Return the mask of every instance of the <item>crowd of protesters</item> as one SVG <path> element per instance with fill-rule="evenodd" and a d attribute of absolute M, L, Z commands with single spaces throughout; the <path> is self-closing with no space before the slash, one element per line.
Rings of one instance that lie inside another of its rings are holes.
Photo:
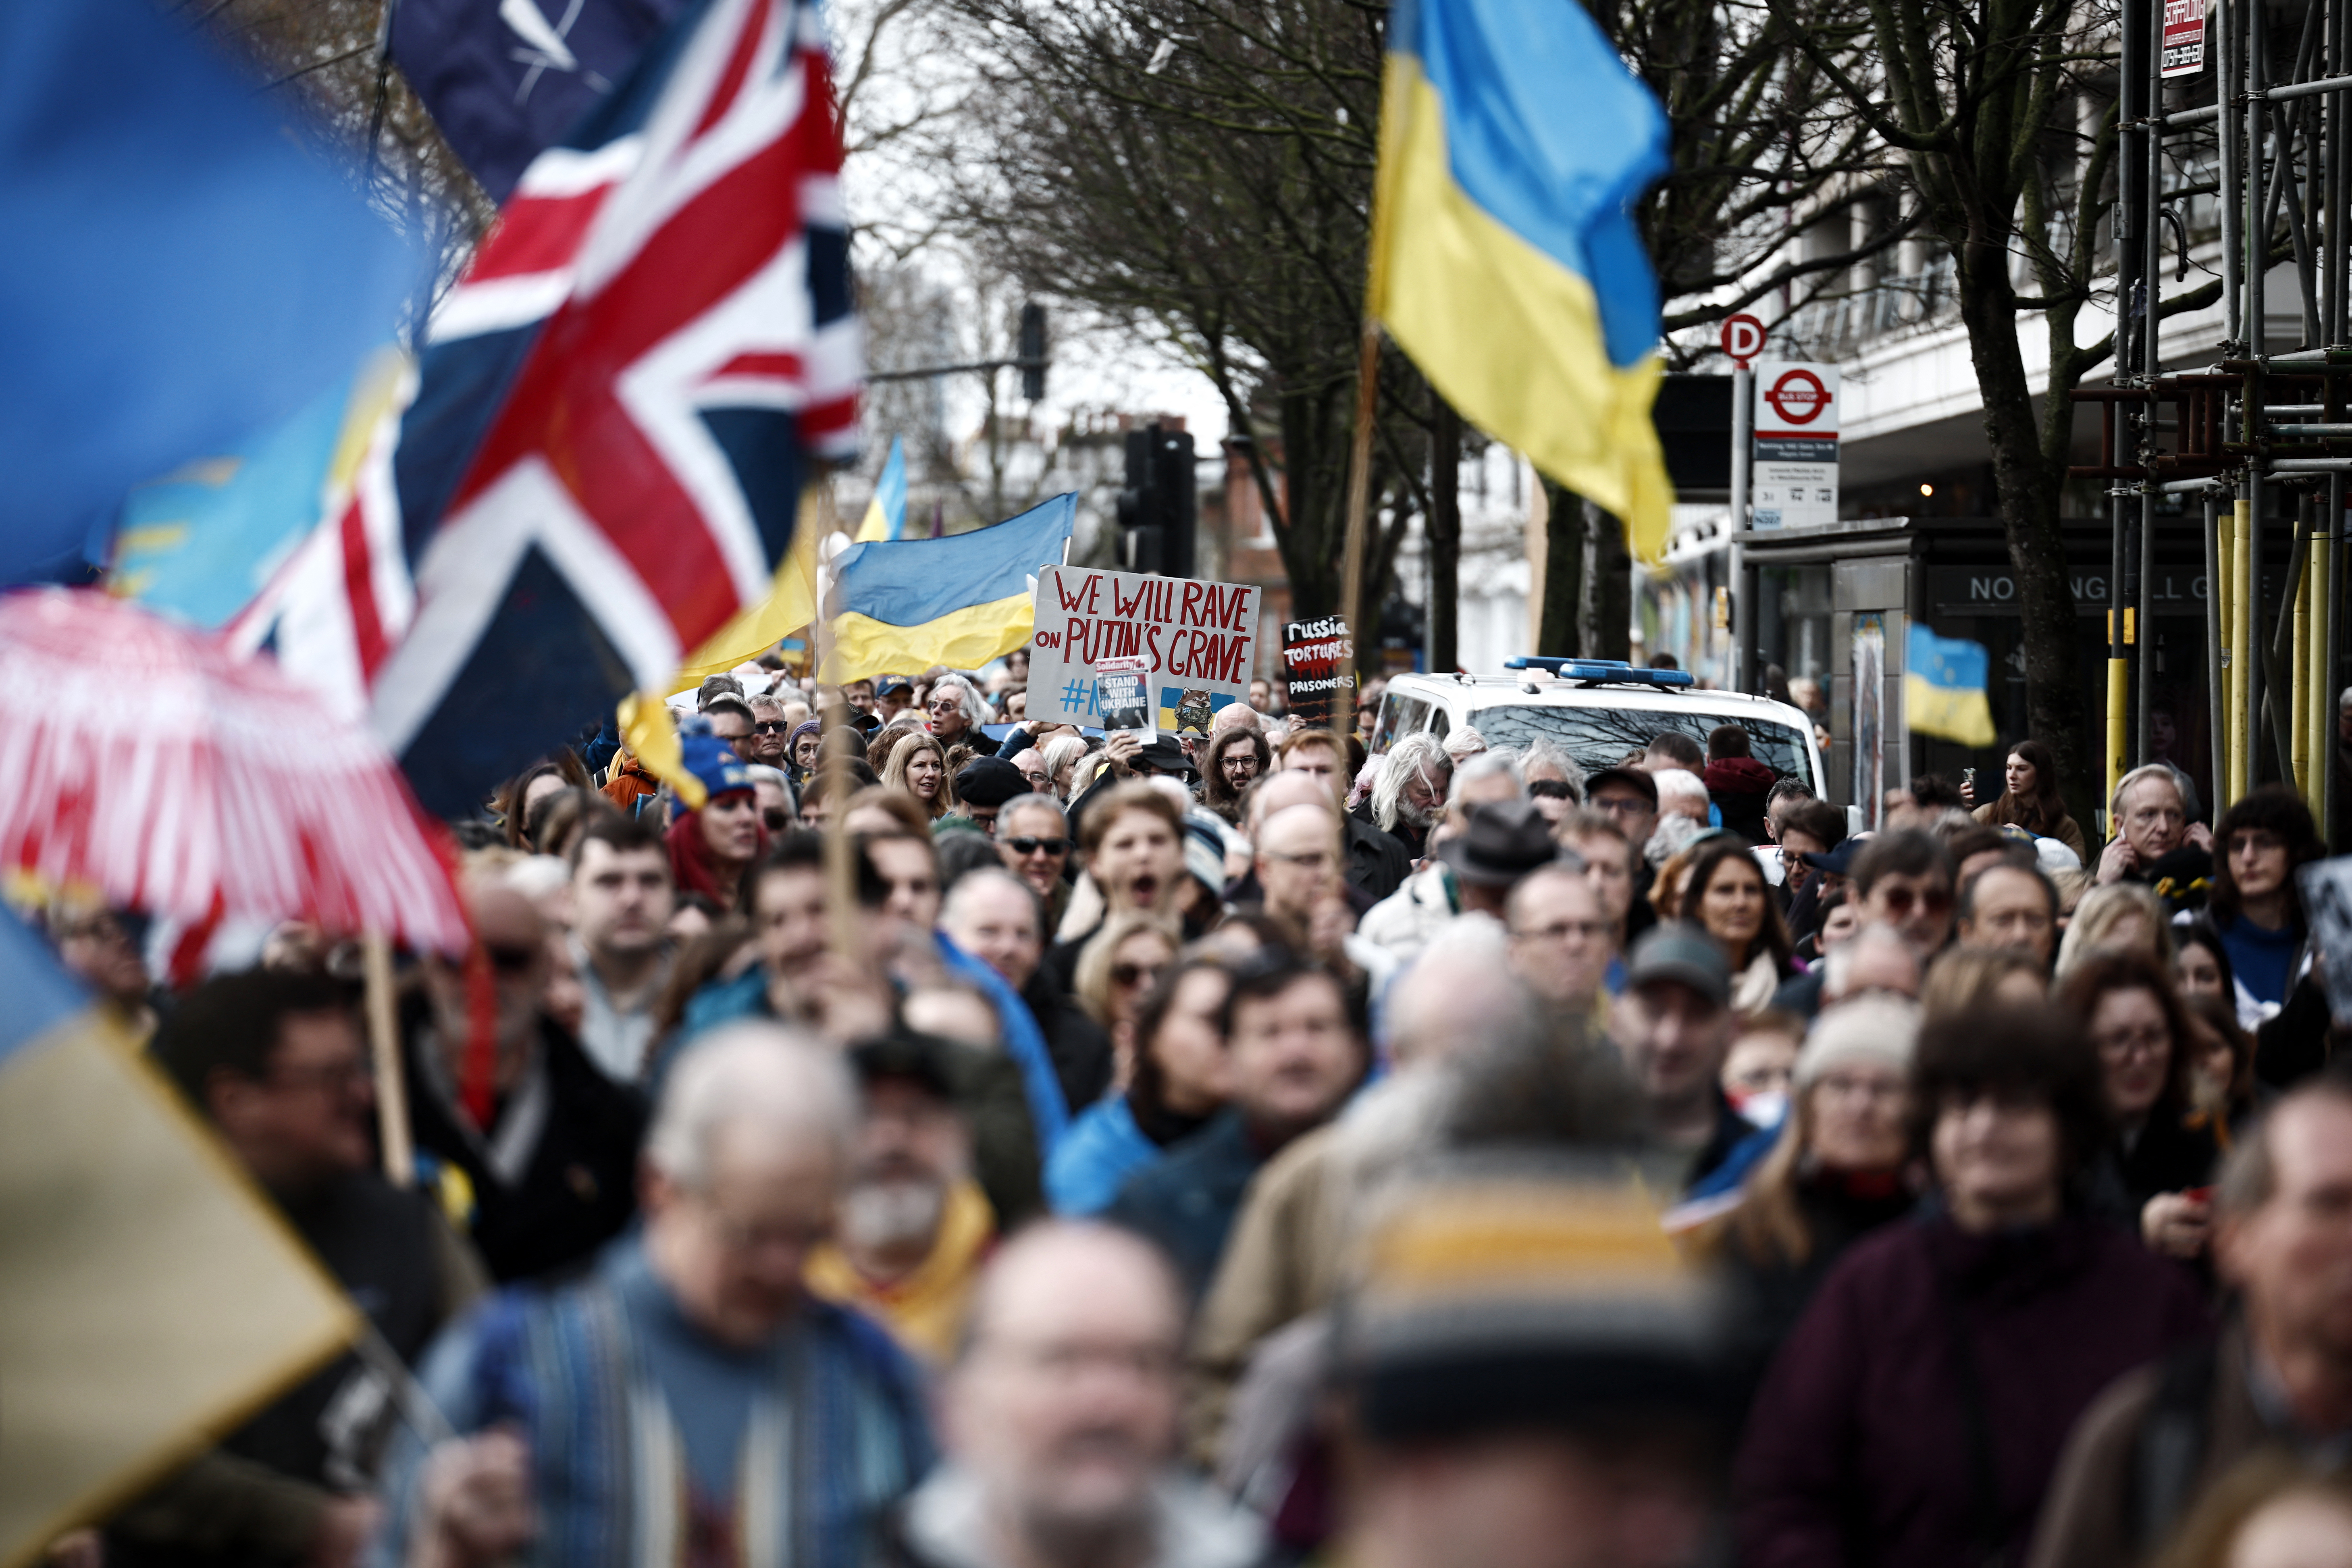
<path fill-rule="evenodd" d="M 269 932 L 254 962 L 173 994 L 150 984 L 132 915 L 54 915 L 51 934 L 368 1316 L 368 1339 L 57 1553 L 77 1563 L 325 1565 L 869 1563 L 983 1568 L 1667 1564 L 2297 1568 L 2352 1563 L 2352 1111 L 2294 872 L 2323 850 L 2293 794 L 2259 788 L 2208 823 L 2188 779 L 2159 764 L 2123 779 L 2102 847 L 2066 812 L 2048 751 L 2020 742 L 1990 803 L 1927 779 L 1885 799 L 1874 832 L 1755 759 L 1746 730 L 1668 731 L 1621 759 L 1413 734 L 1371 753 L 1378 690 L 1338 730 L 1287 721 L 1262 682 L 1200 734 L 1101 737 L 1028 718 L 1022 655 L 989 668 L 819 688 L 767 668 L 711 679 L 679 706 L 693 806 L 606 729 L 513 781 L 458 831 L 477 951 L 407 968 L 395 1020 L 415 1169 L 385 1176 L 352 951 L 299 927 Z"/>

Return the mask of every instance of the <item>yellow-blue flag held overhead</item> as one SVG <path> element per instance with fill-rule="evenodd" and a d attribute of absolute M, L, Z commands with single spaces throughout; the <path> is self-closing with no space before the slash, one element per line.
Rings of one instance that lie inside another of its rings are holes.
<path fill-rule="evenodd" d="M 1065 493 L 1003 522 L 944 538 L 856 543 L 835 558 L 827 602 L 834 643 L 821 671 L 825 681 L 858 679 L 884 673 L 914 673 L 937 665 L 972 669 L 1025 643 L 1034 629 L 1034 575 L 1043 565 L 1060 563 L 1075 523 L 1076 495 Z"/>
<path fill-rule="evenodd" d="M 1662 374 L 1658 289 L 1629 206 L 1668 166 L 1666 118 L 1648 89 L 1631 73 L 1578 0 L 1401 0 L 1391 14 L 1367 308 L 1438 391 L 1465 419 L 1525 453 L 1540 471 L 1619 516 L 1640 559 L 1663 559 L 1673 494 L 1650 412 Z"/>
<path fill-rule="evenodd" d="M 1905 716 L 1909 730 L 1981 748 L 1994 746 L 1997 737 L 1986 689 L 1990 663 L 1985 647 L 1974 641 L 1940 637 L 1915 620 L 1910 625 L 1906 649 Z"/>

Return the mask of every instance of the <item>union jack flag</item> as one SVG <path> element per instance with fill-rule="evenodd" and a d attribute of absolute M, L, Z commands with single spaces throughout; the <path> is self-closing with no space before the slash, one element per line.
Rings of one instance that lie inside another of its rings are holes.
<path fill-rule="evenodd" d="M 633 689 L 659 688 L 688 653 L 748 605 L 764 599 L 790 544 L 808 455 L 845 456 L 855 445 L 863 347 L 850 301 L 837 138 L 820 17 L 803 0 L 703 0 L 651 46 L 632 74 L 567 140 L 530 164 L 489 237 L 430 322 L 416 389 L 386 463 L 390 483 L 357 487 L 348 511 L 313 538 L 315 582 L 340 581 L 374 725 L 429 809 L 454 816 Z M 387 557 L 407 564 L 413 604 L 397 580 Z"/>

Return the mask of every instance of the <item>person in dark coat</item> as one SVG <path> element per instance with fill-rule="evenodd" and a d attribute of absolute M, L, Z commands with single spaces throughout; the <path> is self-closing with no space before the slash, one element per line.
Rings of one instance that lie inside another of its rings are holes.
<path fill-rule="evenodd" d="M 646 1105 L 635 1089 L 614 1082 L 592 1063 L 571 1035 L 540 1008 L 550 957 L 545 923 L 533 905 L 511 889 L 493 886 L 471 889 L 468 903 L 496 993 L 488 1119 L 467 1109 L 470 1024 L 466 967 L 429 958 L 425 964 L 425 989 L 403 1008 L 404 1074 L 421 1176 L 441 1192 L 446 1206 L 467 1215 L 468 1234 L 494 1279 L 502 1284 L 580 1268 L 634 1217 Z"/>
<path fill-rule="evenodd" d="M 1230 1105 L 1200 1131 L 1130 1177 L 1104 1216 L 1157 1242 L 1175 1264 L 1192 1300 L 1197 1301 L 1214 1275 L 1246 1188 L 1260 1166 L 1301 1135 L 1331 1120 L 1362 1079 L 1368 1065 L 1365 1035 L 1351 987 L 1333 973 L 1277 952 L 1237 971 L 1225 1001 L 1222 1028 L 1227 1041 L 1232 1096 Z"/>
<path fill-rule="evenodd" d="M 1937 1201 L 1916 1218 L 1886 1227 L 1854 1246 L 1838 1264 L 1779 1353 L 1757 1400 L 1734 1470 L 1736 1531 L 1742 1568 L 1969 1568 L 2012 1561 L 2027 1541 L 2068 1432 L 2116 1376 L 2210 1331 L 2200 1296 L 2189 1278 L 2082 1206 L 2080 1183 L 2104 1144 L 2107 1126 L 2097 1061 L 2086 1040 L 2050 1008 L 1996 1008 L 1927 1023 L 1913 1069 L 1913 1152 L 1929 1161 Z"/>
<path fill-rule="evenodd" d="M 1707 740 L 1707 763 L 1699 774 L 1720 815 L 1723 828 L 1738 834 L 1753 847 L 1769 842 L 1765 818 L 1769 794 L 1779 779 L 1770 767 L 1753 758 L 1749 732 L 1738 723 L 1727 723 L 1713 729 Z"/>
<path fill-rule="evenodd" d="M 2099 1056 L 2105 1099 L 2116 1130 L 2102 1158 L 2095 1203 L 2159 1252 L 2185 1260 L 2201 1259 L 2206 1253 L 2210 1218 L 2208 1199 L 2189 1193 L 2207 1187 L 2221 1153 L 2210 1120 L 2192 1119 L 2190 1087 L 2195 1057 L 2203 1045 L 2165 968 L 2137 951 L 2111 950 L 2095 952 L 2074 970 L 2060 987 L 2059 999 L 2074 1026 Z"/>

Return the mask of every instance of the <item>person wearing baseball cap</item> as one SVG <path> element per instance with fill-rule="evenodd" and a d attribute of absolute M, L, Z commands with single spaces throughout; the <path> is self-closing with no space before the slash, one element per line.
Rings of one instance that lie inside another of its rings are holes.
<path fill-rule="evenodd" d="M 1730 1006 L 1731 975 L 1721 945 L 1702 928 L 1686 921 L 1664 922 L 1635 943 L 1627 963 L 1627 984 L 1610 1014 L 1608 1027 L 1643 1100 L 1651 1139 L 1681 1158 L 1684 1185 L 1699 1183 L 1723 1163 L 1736 1147 L 1757 1130 L 1731 1106 L 1718 1081 L 1738 1020 Z"/>
<path fill-rule="evenodd" d="M 682 737 L 681 756 L 684 768 L 702 784 L 707 799 L 700 808 L 681 812 L 665 837 L 677 894 L 699 893 L 726 909 L 734 909 L 745 872 L 765 851 L 767 836 L 760 818 L 753 778 L 747 766 L 726 744 L 706 734 Z"/>
<path fill-rule="evenodd" d="M 913 689 L 911 682 L 902 676 L 885 675 L 874 682 L 877 717 L 885 724 L 912 706 Z"/>

